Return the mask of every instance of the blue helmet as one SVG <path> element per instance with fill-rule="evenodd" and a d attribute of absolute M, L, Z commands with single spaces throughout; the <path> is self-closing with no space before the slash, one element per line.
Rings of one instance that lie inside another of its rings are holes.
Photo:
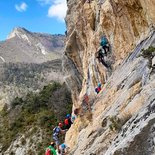
<path fill-rule="evenodd" d="M 67 113 L 66 118 L 70 118 L 71 116 L 72 115 L 68 114 Z"/>
<path fill-rule="evenodd" d="M 75 116 L 72 116 L 72 120 L 75 120 Z"/>
<path fill-rule="evenodd" d="M 98 87 L 101 87 L 101 83 L 98 83 Z"/>
<path fill-rule="evenodd" d="M 66 147 L 66 146 L 63 142 L 63 144 L 61 144 L 61 146 L 64 150 Z"/>

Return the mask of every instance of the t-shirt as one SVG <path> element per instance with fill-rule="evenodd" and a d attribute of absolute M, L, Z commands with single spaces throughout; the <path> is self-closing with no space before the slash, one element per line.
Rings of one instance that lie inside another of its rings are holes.
<path fill-rule="evenodd" d="M 61 130 L 59 126 L 55 127 L 53 130 L 53 134 L 54 136 L 58 136 Z"/>
<path fill-rule="evenodd" d="M 49 148 L 51 152 L 51 155 L 57 155 L 56 151 L 53 146 L 50 145 L 46 150 L 46 152 Z"/>

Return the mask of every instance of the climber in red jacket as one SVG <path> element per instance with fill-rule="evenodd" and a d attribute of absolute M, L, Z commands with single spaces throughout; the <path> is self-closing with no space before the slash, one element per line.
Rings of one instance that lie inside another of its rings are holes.
<path fill-rule="evenodd" d="M 64 119 L 65 128 L 68 129 L 71 127 L 72 123 L 71 119 L 71 115 L 69 114 L 67 114 L 66 117 L 65 121 Z"/>

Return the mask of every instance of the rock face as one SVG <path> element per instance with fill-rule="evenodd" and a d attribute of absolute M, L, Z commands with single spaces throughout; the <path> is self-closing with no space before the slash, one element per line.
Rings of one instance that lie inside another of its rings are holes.
<path fill-rule="evenodd" d="M 82 115 L 78 117 L 66 135 L 66 142 L 71 149 L 69 154 L 80 155 L 131 155 L 143 155 L 141 154 L 152 155 L 155 153 L 154 146 L 155 110 L 154 112 L 155 100 L 155 73 L 154 68 L 151 67 L 154 61 L 153 59 L 153 54 L 146 57 L 144 53 L 150 52 L 149 47 L 155 47 L 155 34 L 154 30 L 155 22 L 155 1 L 151 0 L 146 1 L 142 0 L 131 0 L 127 1 L 121 0 L 101 0 L 99 1 L 93 0 L 89 3 L 82 0 L 76 1 L 72 0 L 68 0 L 68 10 L 66 18 L 68 31 L 65 50 L 64 66 L 68 64 L 66 62 L 70 61 L 70 67 L 65 67 L 65 72 L 69 74 L 65 78 L 72 91 L 74 105 L 73 109 L 80 107 L 83 111 Z M 100 44 L 100 40 L 103 35 L 106 36 L 110 44 L 110 52 L 108 53 L 105 61 L 110 67 L 107 68 L 98 62 L 96 58 L 96 53 Z M 88 94 L 92 110 L 90 112 L 84 109 L 82 102 L 83 97 L 86 92 Z M 102 89 L 100 93 L 96 95 L 94 90 L 99 82 L 102 83 Z"/>

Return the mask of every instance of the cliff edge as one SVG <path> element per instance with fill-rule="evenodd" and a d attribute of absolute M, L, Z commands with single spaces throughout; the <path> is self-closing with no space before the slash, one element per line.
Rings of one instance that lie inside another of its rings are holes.
<path fill-rule="evenodd" d="M 140 155 L 144 154 L 149 155 L 154 154 L 155 150 L 154 151 L 155 119 L 155 77 L 154 72 L 155 38 L 155 9 L 154 11 L 155 3 L 153 0 L 143 1 L 145 0 L 131 0 L 127 1 L 119 0 L 95 0 L 87 1 L 81 0 L 77 1 L 73 0 L 68 0 L 68 9 L 66 18 L 67 28 L 67 36 L 64 59 L 63 60 L 63 67 L 66 74 L 65 80 L 72 91 L 73 104 L 73 109 L 78 108 L 82 109 L 82 114 L 80 114 L 66 135 L 66 142 L 71 149 L 69 154 L 80 155 L 101 155 L 112 155 L 110 154 L 119 155 Z M 102 36 L 106 36 L 110 49 L 106 56 L 105 61 L 109 67 L 106 67 L 97 60 L 96 56 L 97 50 L 100 45 L 100 40 Z M 85 109 L 82 101 L 85 94 L 89 95 L 89 103 L 91 106 L 91 111 Z M 95 88 L 99 83 L 102 83 L 102 88 L 99 94 L 95 94 Z"/>

